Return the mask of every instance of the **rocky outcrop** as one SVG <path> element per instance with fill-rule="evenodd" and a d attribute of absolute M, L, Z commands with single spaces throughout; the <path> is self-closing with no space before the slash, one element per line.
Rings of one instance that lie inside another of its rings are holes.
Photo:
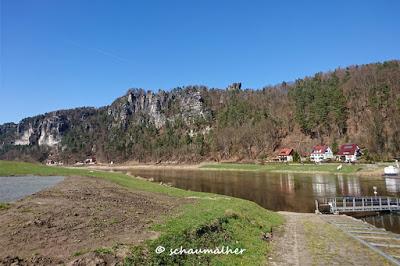
<path fill-rule="evenodd" d="M 0 125 L 0 149 L 6 144 L 13 142 L 15 139 L 15 133 L 17 128 L 17 124 L 13 123 L 6 123 L 2 125 Z"/>
<path fill-rule="evenodd" d="M 147 114 L 150 118 L 153 123 L 159 128 L 164 125 L 165 121 L 165 115 L 161 112 L 161 108 L 165 103 L 167 99 L 167 94 L 163 93 L 155 94 L 149 91 L 145 92 L 144 90 L 140 89 L 130 89 L 125 95 L 121 97 L 116 100 L 107 108 L 107 112 L 108 116 L 112 118 L 112 126 L 121 126 L 126 128 L 131 118 L 139 114 Z"/>
<path fill-rule="evenodd" d="M 237 91 L 241 89 L 241 85 L 243 84 L 239 83 L 232 83 L 232 84 L 228 86 L 227 90 L 230 91 Z"/>
<path fill-rule="evenodd" d="M 96 113 L 96 109 L 92 108 L 78 108 L 76 109 L 64 110 L 52 112 L 37 116 L 23 119 L 20 123 L 16 124 L 11 123 L 5 124 L 1 126 L 0 135 L 3 140 L 3 145 L 10 144 L 18 146 L 33 145 L 44 146 L 53 148 L 60 144 L 63 136 L 74 123 L 78 123 L 79 120 L 85 120 L 87 117 Z"/>
<path fill-rule="evenodd" d="M 114 101 L 111 105 L 103 107 L 99 109 L 91 108 L 81 108 L 51 112 L 38 116 L 26 118 L 22 120 L 17 124 L 11 123 L 5 124 L 0 126 L 0 143 L 1 147 L 5 145 L 24 146 L 35 146 L 44 147 L 52 149 L 58 149 L 62 143 L 63 138 L 70 131 L 73 136 L 77 131 L 80 134 L 90 133 L 93 143 L 96 139 L 96 132 L 93 133 L 94 124 L 101 116 L 105 114 L 106 118 L 95 125 L 97 129 L 102 128 L 108 130 L 114 128 L 123 133 L 131 123 L 141 123 L 144 118 L 158 129 L 161 129 L 168 121 L 172 122 L 179 117 L 189 126 L 197 117 L 203 117 L 210 112 L 205 108 L 201 92 L 202 87 L 189 87 L 175 89 L 170 92 L 160 91 L 156 93 L 139 89 L 131 89 L 123 96 Z M 63 150 L 67 147 L 62 146 Z M 75 139 L 79 137 L 75 135 Z"/>
<path fill-rule="evenodd" d="M 201 88 L 197 87 L 182 88 L 176 89 L 170 92 L 160 91 L 157 94 L 150 91 L 145 92 L 143 89 L 131 89 L 123 96 L 114 101 L 107 109 L 108 116 L 112 118 L 112 126 L 120 126 L 126 128 L 130 121 L 137 115 L 147 116 L 149 119 L 158 129 L 163 127 L 167 120 L 172 121 L 178 116 L 182 117 L 186 123 L 191 123 L 195 117 L 203 117 L 209 112 L 204 106 L 202 97 L 200 92 Z"/>
<path fill-rule="evenodd" d="M 44 118 L 41 124 L 40 135 L 40 136 L 38 140 L 38 145 L 40 146 L 45 145 L 51 147 L 53 147 L 60 143 L 62 138 L 63 133 L 67 130 L 69 126 L 69 122 L 70 122 L 65 115 L 54 115 Z"/>

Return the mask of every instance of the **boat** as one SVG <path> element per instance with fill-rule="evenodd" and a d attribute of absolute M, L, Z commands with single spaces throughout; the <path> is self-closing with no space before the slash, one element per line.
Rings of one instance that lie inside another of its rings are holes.
<path fill-rule="evenodd" d="M 384 168 L 384 175 L 387 176 L 398 176 L 400 172 L 400 169 L 399 164 L 397 159 L 396 162 L 396 166 L 391 165 Z"/>

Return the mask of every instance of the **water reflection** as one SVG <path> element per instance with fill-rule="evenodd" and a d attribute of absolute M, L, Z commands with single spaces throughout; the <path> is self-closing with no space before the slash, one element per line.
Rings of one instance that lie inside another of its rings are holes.
<path fill-rule="evenodd" d="M 129 171 L 131 174 L 148 178 L 152 178 L 158 182 L 171 183 L 173 186 L 188 190 L 216 193 L 251 200 L 268 209 L 299 212 L 314 212 L 315 208 L 315 199 L 337 196 L 373 196 L 373 187 L 376 186 L 378 190 L 378 195 L 389 196 L 400 196 L 400 179 L 390 178 L 385 178 L 381 176 L 375 177 L 364 177 L 340 175 L 302 174 L 296 174 L 248 172 L 220 171 L 182 170 L 173 170 L 169 169 L 151 170 L 147 169 L 143 170 L 134 169 Z M 400 216 L 393 214 L 391 215 L 382 215 L 378 217 L 373 217 L 365 218 L 365 220 L 379 227 L 383 227 L 389 230 L 400 233 Z"/>
<path fill-rule="evenodd" d="M 317 174 L 312 177 L 312 185 L 314 196 L 321 197 L 331 197 L 336 195 L 336 184 L 335 179 L 329 176 Z"/>
<path fill-rule="evenodd" d="M 337 176 L 337 180 L 340 193 L 341 194 L 346 194 L 345 189 L 346 189 L 345 184 L 344 178 L 343 175 L 342 176 L 341 174 Z"/>
<path fill-rule="evenodd" d="M 377 227 L 382 228 L 386 228 L 386 229 L 396 233 L 400 233 L 400 214 L 394 213 L 388 213 L 386 214 L 368 217 L 361 219 L 376 226 Z"/>
<path fill-rule="evenodd" d="M 301 212 L 314 212 L 314 200 L 319 198 L 345 195 L 346 196 L 373 195 L 373 186 L 378 187 L 378 195 L 400 196 L 400 180 L 389 180 L 382 177 L 364 177 L 336 175 L 326 175 L 316 174 L 312 175 L 302 174 L 267 173 L 253 172 L 182 170 L 161 169 L 159 170 L 135 170 L 128 171 L 132 174 L 148 178 L 152 177 L 157 182 L 171 183 L 173 186 L 189 190 L 198 191 L 209 192 L 247 199 L 255 202 L 268 209 Z"/>
<path fill-rule="evenodd" d="M 286 176 L 282 176 L 282 175 L 278 178 L 280 178 L 280 191 L 285 193 L 290 194 L 295 193 L 295 185 L 294 178 L 293 174 L 289 174 Z"/>
<path fill-rule="evenodd" d="M 396 178 L 389 178 L 387 177 L 385 178 L 386 190 L 391 193 L 395 193 L 399 191 L 400 191 L 400 179 Z"/>

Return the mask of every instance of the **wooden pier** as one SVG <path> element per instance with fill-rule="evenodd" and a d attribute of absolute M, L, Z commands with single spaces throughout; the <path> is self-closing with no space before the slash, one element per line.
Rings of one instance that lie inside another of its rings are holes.
<path fill-rule="evenodd" d="M 320 206 L 324 206 L 329 208 L 329 212 L 333 214 L 345 213 L 364 212 L 394 211 L 400 211 L 400 202 L 399 198 L 378 196 L 372 196 L 368 197 L 337 197 L 324 199 L 322 203 L 316 202 L 316 207 L 318 211 Z"/>

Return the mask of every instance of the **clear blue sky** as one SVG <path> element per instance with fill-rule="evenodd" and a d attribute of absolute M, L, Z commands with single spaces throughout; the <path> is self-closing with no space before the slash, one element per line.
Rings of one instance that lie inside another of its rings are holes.
<path fill-rule="evenodd" d="M 100 106 L 108 104 L 132 87 L 156 90 L 186 85 L 197 84 L 223 88 L 233 82 L 241 82 L 245 88 L 260 88 L 266 85 L 292 80 L 315 73 L 353 64 L 360 64 L 400 58 L 400 1 L 272 1 L 172 0 L 148 1 L 120 0 L 116 1 L 86 0 L 1 0 L 1 39 L 0 122 L 18 121 L 22 118 L 58 109 L 82 106 Z"/>

